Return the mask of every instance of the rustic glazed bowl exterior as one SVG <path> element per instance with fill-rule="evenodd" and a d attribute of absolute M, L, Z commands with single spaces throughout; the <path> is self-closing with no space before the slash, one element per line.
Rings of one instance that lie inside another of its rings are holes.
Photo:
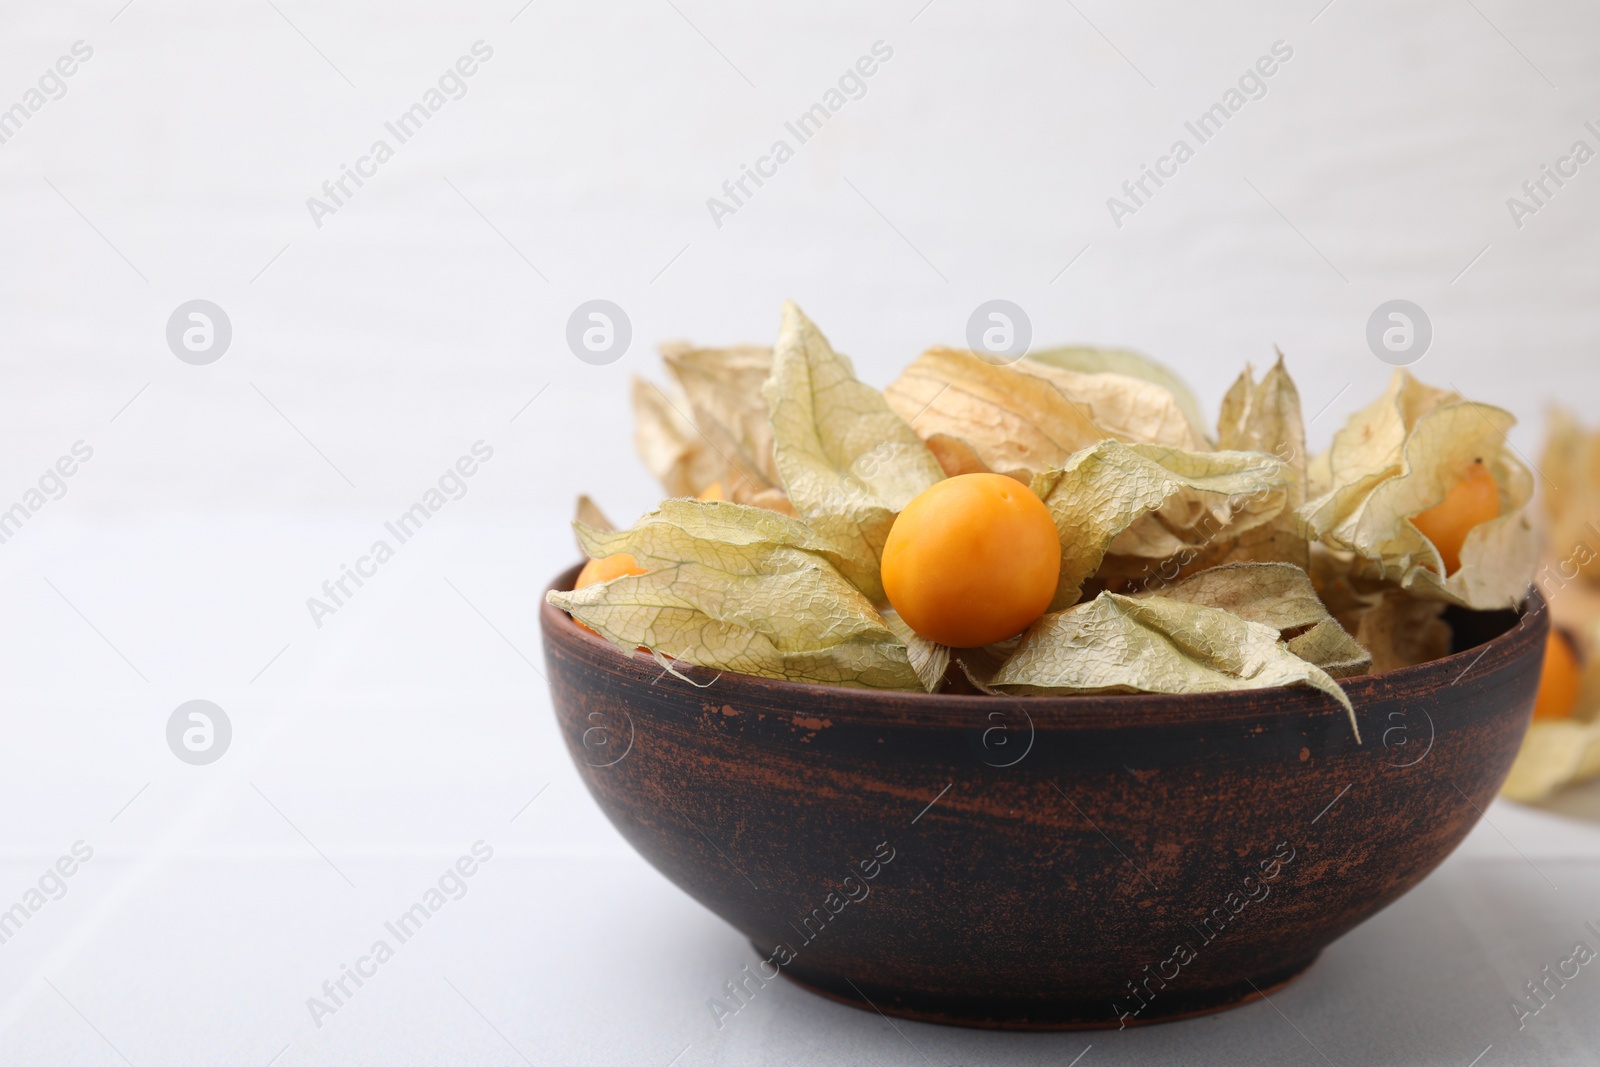
<path fill-rule="evenodd" d="M 1549 618 L 1535 599 L 1522 614 L 1457 615 L 1455 654 L 1418 666 L 1346 681 L 1363 741 L 1335 701 L 1306 689 L 1276 689 L 1215 694 L 1002 698 L 817 687 L 684 667 L 690 685 L 643 654 L 624 654 L 546 603 L 541 618 L 552 700 L 572 757 L 604 813 L 649 863 L 748 937 L 757 951 L 733 996 L 715 990 L 728 1011 L 780 974 L 831 997 L 888 1014 L 972 1026 L 1041 1029 L 1137 1025 L 1219 1010 L 1269 992 L 1306 969 L 1323 947 L 1415 886 L 1457 846 L 1498 792 L 1530 720 Z M 570 589 L 576 568 L 554 586 Z"/>

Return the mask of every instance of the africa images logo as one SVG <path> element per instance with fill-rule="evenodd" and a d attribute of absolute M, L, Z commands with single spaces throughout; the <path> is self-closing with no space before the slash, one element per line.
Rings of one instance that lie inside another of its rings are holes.
<path fill-rule="evenodd" d="M 52 67 L 47 68 L 38 78 L 36 86 L 26 90 L 17 102 L 0 111 L 0 145 L 5 144 L 20 133 L 24 125 L 50 102 L 61 99 L 67 95 L 69 87 L 66 79 L 70 78 L 94 56 L 94 48 L 80 39 L 71 45 L 69 54 L 61 55 Z"/>
<path fill-rule="evenodd" d="M 394 138 L 394 145 L 382 136 L 372 143 L 367 153 L 357 158 L 354 167 L 341 163 L 340 175 L 324 182 L 321 190 L 325 199 L 314 196 L 308 198 L 305 205 L 316 228 L 323 228 L 323 217 L 337 214 L 367 181 L 377 176 L 380 167 L 394 158 L 397 147 L 410 141 L 434 115 L 442 110 L 450 101 L 462 99 L 469 91 L 468 79 L 477 74 L 482 63 L 486 63 L 494 56 L 494 49 L 482 39 L 470 46 L 470 55 L 462 55 L 437 78 L 436 85 L 425 90 L 419 99 L 383 127 Z"/>
<path fill-rule="evenodd" d="M 438 477 L 436 487 L 429 487 L 420 498 L 394 520 L 385 522 L 384 529 L 395 541 L 392 545 L 387 537 L 376 538 L 365 554 L 358 557 L 353 565 L 341 563 L 339 576 L 323 581 L 321 598 L 313 594 L 305 602 L 311 619 L 317 629 L 322 629 L 325 617 L 337 614 L 369 580 L 377 576 L 382 565 L 393 559 L 398 550 L 421 530 L 424 524 L 446 507 L 447 503 L 462 499 L 469 490 L 468 480 L 493 458 L 495 450 L 482 439 L 471 444 L 470 455 L 464 453 Z"/>
<path fill-rule="evenodd" d="M 1215 137 L 1226 123 L 1250 102 L 1263 99 L 1269 92 L 1267 80 L 1274 76 L 1294 55 L 1294 49 L 1283 39 L 1271 44 L 1270 54 L 1261 56 L 1222 95 L 1221 99 L 1202 112 L 1194 121 L 1184 123 L 1185 128 L 1196 141 L 1193 146 L 1184 138 L 1177 139 L 1166 154 L 1156 159 L 1154 166 L 1142 163 L 1140 175 L 1121 184 L 1125 200 L 1115 196 L 1108 198 L 1106 203 L 1111 220 L 1117 229 L 1122 229 L 1125 217 L 1137 214 L 1167 181 L 1176 177 L 1181 166 L 1195 157 L 1197 148 Z"/>
<path fill-rule="evenodd" d="M 724 218 L 736 214 L 765 182 L 777 175 L 781 166 L 794 158 L 798 146 L 803 145 L 816 136 L 831 117 L 841 111 L 850 100 L 861 100 L 868 92 L 868 80 L 894 56 L 894 49 L 882 39 L 871 44 L 870 55 L 863 55 L 840 75 L 835 86 L 827 89 L 819 102 L 813 104 L 795 119 L 784 123 L 785 131 L 794 138 L 794 145 L 785 136 L 775 140 L 767 153 L 758 157 L 753 164 L 741 164 L 741 174 L 722 183 L 722 197 L 712 196 L 705 201 L 712 220 L 719 230 Z"/>

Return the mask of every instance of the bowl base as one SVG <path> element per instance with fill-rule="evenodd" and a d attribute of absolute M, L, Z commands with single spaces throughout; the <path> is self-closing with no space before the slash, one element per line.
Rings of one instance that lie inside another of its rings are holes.
<path fill-rule="evenodd" d="M 1018 999 L 980 996 L 953 997 L 859 985 L 845 976 L 820 972 L 792 963 L 781 971 L 794 984 L 832 1000 L 863 1010 L 922 1022 L 976 1028 L 1027 1031 L 1051 1031 L 1113 1029 L 1175 1021 L 1229 1010 L 1269 996 L 1295 980 L 1315 961 L 1317 954 L 1267 973 L 1224 986 L 1161 997 L 1136 1017 L 1110 1018 L 1108 998 Z"/>

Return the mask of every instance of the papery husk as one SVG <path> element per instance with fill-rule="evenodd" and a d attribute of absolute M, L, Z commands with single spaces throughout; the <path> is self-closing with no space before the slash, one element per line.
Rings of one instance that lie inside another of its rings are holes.
<path fill-rule="evenodd" d="M 1540 466 L 1544 476 L 1543 505 L 1547 530 L 1548 551 L 1558 563 L 1560 577 L 1568 581 L 1579 576 L 1600 588 L 1600 534 L 1596 528 L 1600 521 L 1600 433 L 1586 433 L 1572 415 L 1564 409 L 1554 408 L 1549 415 L 1546 444 Z"/>
<path fill-rule="evenodd" d="M 1373 658 L 1338 624 L 1320 598 L 1306 572 L 1294 564 L 1278 562 L 1228 564 L 1210 568 L 1160 590 L 1158 596 L 1223 610 L 1248 621 L 1273 627 L 1287 643 L 1289 650 L 1338 678 L 1366 672 Z"/>
<path fill-rule="evenodd" d="M 1377 594 L 1358 589 L 1353 579 L 1355 560 L 1353 554 L 1329 548 L 1319 542 L 1311 544 L 1309 575 L 1320 598 L 1333 616 L 1349 632 L 1354 634 L 1359 624 L 1360 616 L 1377 602 Z"/>
<path fill-rule="evenodd" d="M 1516 420 L 1501 408 L 1461 400 L 1457 394 L 1425 386 L 1398 368 L 1385 395 L 1355 415 L 1336 435 L 1323 468 L 1331 487 L 1301 508 L 1300 515 L 1315 534 L 1334 547 L 1350 551 L 1384 579 L 1423 598 L 1450 602 L 1481 611 L 1515 607 L 1525 597 L 1537 560 L 1537 545 L 1526 508 L 1533 491 L 1532 475 L 1511 450 L 1504 434 Z M 1440 502 L 1473 461 L 1480 458 L 1487 464 L 1502 497 L 1500 515 L 1471 529 L 1460 552 L 1461 567 L 1446 579 L 1444 561 L 1435 547 L 1409 519 Z"/>
<path fill-rule="evenodd" d="M 951 661 L 952 651 L 950 647 L 930 640 L 915 632 L 892 607 L 881 612 L 883 618 L 890 629 L 906 648 L 910 663 L 925 691 L 932 693 L 940 690 Z"/>
<path fill-rule="evenodd" d="M 1052 611 L 1077 603 L 1084 582 L 1099 571 L 1109 551 L 1146 552 L 1161 559 L 1187 545 L 1172 529 L 1187 529 L 1200 544 L 1214 537 L 1210 521 L 1221 511 L 1215 530 L 1227 529 L 1230 521 L 1240 530 L 1269 520 L 1283 510 L 1292 476 L 1283 461 L 1265 454 L 1240 452 L 1194 452 L 1154 445 L 1125 445 L 1107 440 L 1070 456 L 1062 468 L 1045 472 L 1033 478 L 1032 487 L 1051 511 L 1062 545 L 1062 567 Z M 1149 537 L 1134 528 L 1136 522 L 1156 514 Z"/>
<path fill-rule="evenodd" d="M 1235 562 L 1288 562 L 1306 570 L 1309 566 L 1308 530 L 1295 512 L 1305 499 L 1306 455 L 1299 396 L 1281 356 L 1258 384 L 1248 366 L 1224 397 L 1216 445 L 1222 450 L 1261 452 L 1284 460 L 1291 477 L 1280 498 L 1239 502 L 1181 494 L 1150 515 L 1137 520 L 1110 548 L 1110 573 L 1125 578 L 1142 578 L 1141 588 L 1162 584 L 1150 576 L 1186 575 L 1200 569 Z M 1158 566 L 1135 561 L 1171 561 L 1177 556 L 1176 567 Z"/>
<path fill-rule="evenodd" d="M 1568 544 L 1560 556 L 1554 544 L 1547 543 L 1545 559 L 1536 577 L 1536 583 L 1551 614 L 1552 625 L 1578 638 L 1581 642 L 1592 641 L 1600 624 L 1600 584 L 1591 583 L 1581 576 L 1581 564 L 1593 554 L 1600 554 L 1600 530 L 1592 527 L 1577 530 L 1575 536 L 1582 539 L 1575 545 Z M 1580 650 L 1588 654 L 1591 650 L 1586 647 Z M 1595 696 L 1600 703 L 1600 692 Z"/>
<path fill-rule="evenodd" d="M 762 390 L 771 411 L 776 463 L 789 498 L 796 510 L 829 546 L 829 556 L 852 583 L 872 601 L 882 603 L 884 597 L 879 570 L 882 548 L 896 514 L 920 493 L 945 476 L 939 462 L 879 391 L 858 381 L 848 358 L 835 352 L 817 327 L 791 302 L 785 302 L 771 376 Z"/>
<path fill-rule="evenodd" d="M 1441 617 L 1446 606 L 1443 601 L 1422 599 L 1403 589 L 1390 588 L 1378 593 L 1375 604 L 1359 613 L 1354 639 L 1372 656 L 1371 671 L 1377 673 L 1439 659 L 1449 654 L 1452 646 L 1452 629 Z"/>
<path fill-rule="evenodd" d="M 751 344 L 709 349 L 675 341 L 660 347 L 671 381 L 667 389 L 635 377 L 633 387 L 636 447 L 647 468 L 656 476 L 669 496 L 695 497 L 717 484 L 727 499 L 793 515 L 780 481 L 774 459 L 770 416 L 760 388 L 771 372 L 771 349 Z"/>
<path fill-rule="evenodd" d="M 635 446 L 641 460 L 669 497 L 694 497 L 726 473 L 727 465 L 697 430 L 686 414 L 688 400 L 636 376 L 632 381 L 632 402 L 635 420 Z"/>
<path fill-rule="evenodd" d="M 1139 517 L 1109 545 L 1101 575 L 1140 579 L 1139 588 L 1149 589 L 1204 568 L 1240 558 L 1239 546 L 1272 537 L 1274 526 L 1288 514 L 1293 483 L 1288 481 L 1282 487 L 1231 494 L 1186 490 L 1176 493 L 1159 507 Z M 1253 552 L 1242 551 L 1243 561 L 1253 561 Z"/>
<path fill-rule="evenodd" d="M 1336 432 L 1330 449 L 1312 462 L 1313 482 L 1321 492 L 1306 507 L 1306 517 L 1317 534 L 1336 528 L 1358 514 L 1367 496 L 1378 484 L 1402 472 L 1403 450 L 1408 434 L 1423 415 L 1444 404 L 1461 402 L 1462 398 L 1455 391 L 1436 389 L 1418 381 L 1403 369 L 1396 369 L 1385 392 L 1368 406 L 1351 415 L 1345 426 Z"/>
<path fill-rule="evenodd" d="M 1422 599 L 1375 576 L 1354 554 L 1313 544 L 1311 578 L 1319 596 L 1335 619 L 1371 657 L 1370 673 L 1379 673 L 1436 659 L 1451 653 L 1453 632 L 1443 618 L 1446 602 Z"/>
<path fill-rule="evenodd" d="M 798 513 L 784 491 L 780 489 L 769 489 L 753 493 L 738 495 L 743 498 L 736 497 L 735 502 L 744 503 L 751 506 L 773 511 L 791 517 L 797 517 Z"/>
<path fill-rule="evenodd" d="M 692 559 L 741 573 L 757 565 L 766 549 L 791 548 L 814 554 L 826 554 L 827 543 L 802 521 L 763 509 L 731 502 L 668 498 L 643 515 L 632 528 L 606 530 L 577 521 L 572 525 L 583 550 L 591 558 L 602 558 L 622 551 L 632 554 L 639 566 L 651 569 L 667 567 Z"/>
<path fill-rule="evenodd" d="M 1206 425 L 1207 421 L 1198 399 L 1188 384 L 1179 376 L 1161 363 L 1131 349 L 1077 345 L 1030 351 L 1026 359 L 1063 370 L 1085 374 L 1109 373 L 1142 380 L 1159 386 L 1170 394 L 1197 433 Z"/>
<path fill-rule="evenodd" d="M 1600 722 L 1542 721 L 1532 723 L 1500 793 L 1510 799 L 1528 803 L 1545 799 L 1561 788 L 1600 776 Z"/>
<path fill-rule="evenodd" d="M 935 434 L 924 439 L 924 443 L 936 459 L 947 477 L 952 477 L 974 473 L 992 473 L 970 445 L 960 439 L 944 434 Z"/>
<path fill-rule="evenodd" d="M 1307 460 L 1299 395 L 1281 357 L 1259 381 L 1248 367 L 1225 396 L 1214 443 L 1204 432 L 1192 391 L 1161 365 L 1120 349 L 1054 348 L 1002 367 L 961 349 L 925 351 L 883 394 L 856 380 L 851 364 L 791 302 L 774 348 L 666 346 L 669 388 L 634 382 L 639 453 L 672 497 L 695 497 L 715 484 L 729 501 L 668 500 L 628 530 L 614 530 L 592 501 L 580 499 L 579 541 L 591 557 L 629 551 L 648 571 L 549 598 L 619 647 L 709 668 L 807 682 L 935 692 L 950 688 L 1009 694 L 1113 691 L 1192 692 L 1307 684 L 1350 706 L 1334 677 L 1407 665 L 1447 654 L 1451 634 L 1439 615 L 1447 602 L 1485 610 L 1520 603 L 1535 561 L 1527 508 L 1534 482 L 1505 439 L 1511 416 L 1396 373 L 1385 395 L 1350 419 L 1325 455 Z M 899 510 L 943 477 L 989 471 L 1016 477 L 1046 502 L 1063 551 L 1060 581 L 1049 612 L 1018 638 L 978 651 L 946 649 L 912 632 L 885 604 L 879 569 L 883 544 Z M 1457 573 L 1446 578 L 1438 551 L 1409 519 L 1439 502 L 1472 459 L 1482 457 L 1500 488 L 1502 514 L 1469 532 Z M 1576 430 L 1566 426 L 1552 440 L 1558 469 L 1581 467 Z M 1552 517 L 1573 508 L 1571 495 L 1553 504 Z"/>
<path fill-rule="evenodd" d="M 616 527 L 594 500 L 586 494 L 581 494 L 577 499 L 574 522 L 604 532 L 614 531 Z M 582 545 L 580 540 L 579 545 L 581 550 Z"/>
<path fill-rule="evenodd" d="M 1308 479 L 1305 428 L 1299 394 L 1280 352 L 1275 365 L 1257 382 L 1249 365 L 1225 395 L 1218 424 L 1217 444 L 1219 449 L 1263 452 L 1283 459 L 1293 475 L 1285 510 L 1269 522 L 1243 534 L 1216 557 L 1216 564 L 1249 561 L 1291 563 L 1306 571 L 1310 566 L 1310 550 L 1306 525 L 1295 512 L 1305 503 Z"/>
<path fill-rule="evenodd" d="M 876 609 L 829 561 L 820 539 L 806 524 L 769 511 L 735 503 L 669 499 L 629 530 L 606 532 L 575 526 L 586 552 L 595 557 L 628 551 L 648 571 L 568 592 L 550 592 L 548 600 L 626 651 L 642 646 L 659 656 L 712 669 L 811 683 L 893 689 L 923 688 L 906 646 Z"/>
<path fill-rule="evenodd" d="M 1003 367 L 967 350 L 932 348 L 920 356 L 884 391 L 891 407 L 924 438 L 943 436 L 959 441 L 986 470 L 1024 479 L 1062 465 L 1071 454 L 1105 439 L 1161 444 L 1196 451 L 1210 447 L 1168 390 L 1148 381 L 1117 374 L 1082 374 L 1026 359 Z"/>
<path fill-rule="evenodd" d="M 1600 588 L 1581 577 L 1570 551 L 1564 561 L 1551 558 L 1541 570 L 1539 584 L 1551 614 L 1551 625 L 1572 639 L 1583 667 L 1583 679 L 1574 714 L 1567 720 L 1535 720 L 1530 727 L 1502 792 L 1506 797 L 1525 802 L 1541 801 L 1564 787 L 1600 776 Z M 1570 471 L 1562 470 L 1563 481 L 1570 481 Z M 1556 474 L 1547 468 L 1545 473 L 1554 478 Z"/>
<path fill-rule="evenodd" d="M 989 683 L 993 688 L 1015 694 L 1054 694 L 1116 692 L 1200 693 L 1305 685 L 1327 694 L 1345 708 L 1359 742 L 1359 732 L 1348 696 L 1326 672 L 1291 652 L 1275 627 L 1246 620 L 1224 610 L 1158 596 L 1134 598 L 1104 592 L 1093 600 L 1043 617 L 1030 627 L 1016 650 Z"/>
<path fill-rule="evenodd" d="M 729 498 L 743 503 L 742 496 L 782 487 L 774 457 L 770 414 L 761 390 L 772 369 L 772 350 L 766 346 L 740 345 L 722 348 L 705 348 L 679 343 L 661 346 L 663 359 L 690 404 L 689 415 L 708 443 L 727 462 L 726 476 L 721 480 Z"/>
<path fill-rule="evenodd" d="M 1335 679 L 1357 676 L 1369 673 L 1373 662 L 1373 656 L 1353 638 L 1338 621 L 1330 616 L 1304 632 L 1288 638 L 1287 646 L 1290 651 L 1301 658 L 1320 667 Z"/>

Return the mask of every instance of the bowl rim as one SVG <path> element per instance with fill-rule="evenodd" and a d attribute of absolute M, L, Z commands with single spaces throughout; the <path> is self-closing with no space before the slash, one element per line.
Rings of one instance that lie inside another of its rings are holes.
<path fill-rule="evenodd" d="M 934 693 L 797 682 L 682 664 L 687 670 L 711 673 L 718 681 L 702 691 L 715 702 L 716 687 L 724 679 L 744 696 L 765 695 L 774 702 L 809 702 L 827 706 L 830 715 L 846 709 L 865 713 L 920 711 L 924 716 L 990 709 L 1015 701 L 1047 718 L 1068 717 L 1074 725 L 1125 725 L 1184 722 L 1245 719 L 1258 721 L 1270 711 L 1285 714 L 1323 711 L 1342 720 L 1348 719 L 1344 708 L 1329 696 L 1307 687 L 1275 687 L 1196 693 L 1098 693 L 1059 695 L 1003 695 Z M 1532 584 L 1516 609 L 1520 620 L 1489 640 L 1434 660 L 1382 672 L 1337 679 L 1359 714 L 1364 703 L 1431 694 L 1462 681 L 1471 673 L 1477 686 L 1526 655 L 1529 645 L 1541 651 L 1551 622 L 1546 600 Z M 553 641 L 570 651 L 582 652 L 599 669 L 658 680 L 664 671 L 651 655 L 641 652 L 626 654 L 609 641 L 580 627 L 568 614 L 541 595 L 540 624 L 548 648 Z M 558 573 L 544 592 L 570 590 L 581 563 Z"/>

